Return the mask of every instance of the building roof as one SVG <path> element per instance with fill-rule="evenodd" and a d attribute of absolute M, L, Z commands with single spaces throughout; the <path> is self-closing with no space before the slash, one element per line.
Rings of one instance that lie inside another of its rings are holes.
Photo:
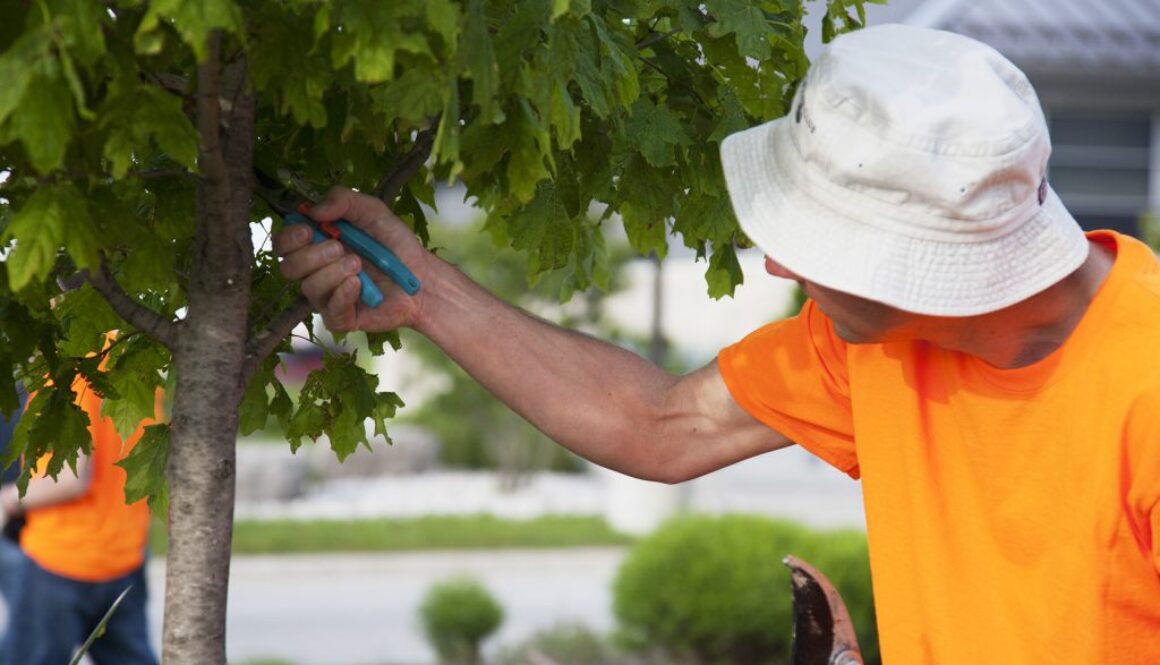
<path fill-rule="evenodd" d="M 914 11 L 906 22 L 960 33 L 990 44 L 1034 77 L 1034 73 L 1112 76 L 1127 78 L 1160 81 L 1160 0 L 929 0 Z"/>

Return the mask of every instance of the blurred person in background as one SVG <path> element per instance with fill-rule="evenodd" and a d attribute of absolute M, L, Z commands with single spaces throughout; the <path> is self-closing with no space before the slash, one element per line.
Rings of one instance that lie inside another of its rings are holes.
<path fill-rule="evenodd" d="M 0 488 L 0 510 L 6 518 L 23 517 L 25 522 L 20 541 L 24 553 L 18 586 L 11 604 L 9 630 L 0 648 L 0 662 L 4 665 L 62 665 L 69 662 L 76 649 L 87 639 L 122 592 L 129 591 L 107 624 L 105 634 L 95 640 L 87 653 L 95 665 L 156 665 L 157 661 L 148 638 L 145 565 L 151 514 L 145 501 L 126 505 L 124 491 L 126 473 L 115 464 L 129 453 L 141 435 L 144 424 L 130 437 L 122 441 L 111 420 L 100 415 L 100 398 L 79 378 L 75 388 L 80 406 L 89 419 L 92 442 L 91 454 L 78 456 L 75 475 L 67 465 L 55 480 L 43 475 L 48 459 L 41 459 L 23 498 L 14 484 Z M 25 412 L 24 418 L 37 418 L 35 413 Z"/>
<path fill-rule="evenodd" d="M 66 465 L 55 479 L 46 475 L 50 454 L 38 459 L 24 496 L 15 485 L 0 486 L 0 515 L 6 520 L 22 519 L 20 575 L 10 602 L 9 629 L 0 645 L 0 665 L 65 665 L 93 633 L 120 596 L 125 596 L 109 618 L 103 634 L 94 640 L 86 653 L 94 665 L 157 665 L 148 630 L 146 564 L 151 516 L 146 502 L 125 503 L 126 472 L 116 463 L 128 456 L 152 420 L 143 421 L 126 440 L 119 435 L 111 419 L 101 415 L 101 398 L 80 376 L 73 384 L 77 404 L 86 416 L 91 443 L 90 454 L 79 454 L 74 470 Z M 59 282 L 63 293 L 84 285 L 87 275 L 82 271 Z M 35 396 L 31 396 L 22 418 L 37 419 Z"/>
<path fill-rule="evenodd" d="M 6 520 L 0 517 L 3 528 L 0 537 L 0 595 L 10 616 L 13 601 L 19 581 L 24 557 L 19 545 L 19 534 L 23 524 L 23 518 L 15 516 Z M 26 400 L 26 395 L 21 384 L 17 382 L 17 391 L 19 399 L 18 409 L 9 417 L 0 413 L 0 459 L 6 454 Z M 0 473 L 0 492 L 6 487 L 15 483 L 20 473 L 21 468 L 17 459 Z M 0 644 L 7 629 L 7 623 L 0 627 Z"/>

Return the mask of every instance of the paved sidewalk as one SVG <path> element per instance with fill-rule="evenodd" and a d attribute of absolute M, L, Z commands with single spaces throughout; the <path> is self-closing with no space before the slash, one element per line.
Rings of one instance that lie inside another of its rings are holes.
<path fill-rule="evenodd" d="M 416 611 L 430 584 L 465 571 L 475 575 L 496 595 L 506 612 L 505 623 L 485 648 L 516 642 L 542 629 L 564 621 L 580 622 L 599 632 L 612 628 L 610 583 L 626 551 L 621 548 L 577 548 L 573 549 L 408 553 L 404 554 L 277 556 L 238 557 L 232 562 L 227 634 L 227 656 L 233 665 L 263 658 L 276 658 L 300 665 L 418 665 L 434 663 L 436 658 L 423 639 Z M 164 561 L 152 561 L 149 568 L 151 629 L 160 644 L 164 589 Z"/>
<path fill-rule="evenodd" d="M 508 612 L 504 626 L 485 648 L 517 642 L 542 629 L 563 621 L 578 621 L 599 632 L 612 629 L 611 582 L 626 550 L 619 548 L 400 553 L 394 554 L 236 557 L 232 565 L 226 654 L 234 665 L 262 658 L 279 658 L 296 665 L 431 665 L 436 659 L 423 639 L 416 612 L 428 587 L 437 581 L 466 571 L 480 577 Z M 863 527 L 860 485 L 795 447 L 755 458 L 697 479 L 678 490 L 664 486 L 620 492 L 624 480 L 598 474 L 578 476 L 544 475 L 524 491 L 513 494 L 498 493 L 496 480 L 479 474 L 434 473 L 332 482 L 292 501 L 239 504 L 238 517 L 291 518 L 395 516 L 489 513 L 515 519 L 547 513 L 611 515 L 616 504 L 631 506 L 674 500 L 673 490 L 683 493 L 678 499 L 695 512 L 752 512 L 794 519 L 818 528 Z M 150 566 L 152 629 L 160 641 L 165 563 L 155 560 Z"/>

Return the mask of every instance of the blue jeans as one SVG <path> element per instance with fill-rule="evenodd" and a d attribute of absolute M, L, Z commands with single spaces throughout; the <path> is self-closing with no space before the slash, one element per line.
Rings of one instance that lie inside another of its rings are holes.
<path fill-rule="evenodd" d="M 124 576 L 105 582 L 83 582 L 53 574 L 26 557 L 22 583 L 13 604 L 8 632 L 0 652 L 0 662 L 4 665 L 67 665 L 75 651 L 89 636 L 122 591 L 131 586 L 130 590 L 107 624 L 105 634 L 94 641 L 87 652 L 94 665 L 158 665 L 150 643 L 146 617 L 147 595 L 144 566 Z"/>
<path fill-rule="evenodd" d="M 0 594 L 7 610 L 8 617 L 12 616 L 14 601 L 18 591 L 23 572 L 23 562 L 25 557 L 19 545 L 4 537 L 0 537 Z M 7 632 L 7 622 L 0 629 L 0 638 Z"/>

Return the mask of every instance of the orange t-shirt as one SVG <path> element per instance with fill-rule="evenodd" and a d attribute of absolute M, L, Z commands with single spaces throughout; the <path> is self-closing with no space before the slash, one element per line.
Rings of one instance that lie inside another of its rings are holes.
<path fill-rule="evenodd" d="M 82 581 L 95 582 L 111 580 L 133 571 L 143 563 L 151 515 L 144 500 L 126 506 L 124 493 L 125 471 L 114 464 L 126 456 L 144 431 L 140 428 L 123 444 L 111 420 L 100 415 L 100 398 L 82 382 L 76 388 L 79 396 L 78 402 L 89 418 L 93 445 L 90 466 L 91 480 L 87 491 L 80 498 L 61 504 L 30 510 L 21 537 L 21 545 L 27 555 L 43 568 L 59 575 Z"/>
<path fill-rule="evenodd" d="M 847 345 L 835 335 L 831 322 L 810 302 L 798 317 L 764 327 L 719 354 L 718 366 L 733 396 L 749 413 L 851 476 L 862 479 L 882 660 L 893 664 L 1063 663 L 1160 664 L 1160 269 L 1151 250 L 1136 240 L 1106 231 L 1088 235 L 1117 253 L 1114 267 L 1081 321 L 1062 348 L 1038 363 L 1014 370 L 999 370 L 973 357 L 920 342 Z"/>

